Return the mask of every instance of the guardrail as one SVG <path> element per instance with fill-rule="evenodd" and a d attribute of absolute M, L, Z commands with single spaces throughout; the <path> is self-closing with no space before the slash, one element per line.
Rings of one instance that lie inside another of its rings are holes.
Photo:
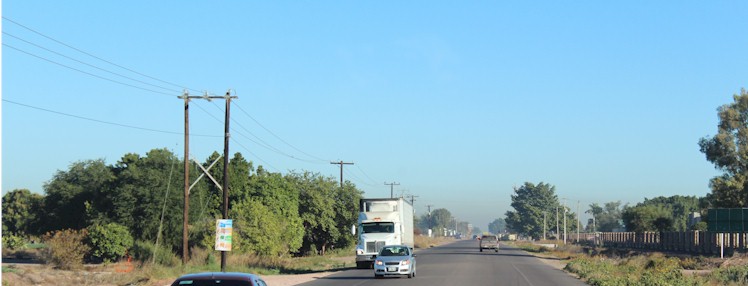
<path fill-rule="evenodd" d="M 641 233 L 631 232 L 600 232 L 596 234 L 592 233 L 580 233 L 579 238 L 580 243 L 600 245 L 606 247 L 640 249 L 645 250 L 662 251 L 683 252 L 692 254 L 711 255 L 719 255 L 726 254 L 730 255 L 735 252 L 748 252 L 748 232 L 732 233 L 701 231 L 687 231 L 683 232 L 645 232 Z M 568 240 L 570 242 L 577 242 L 577 234 L 572 234 Z"/>

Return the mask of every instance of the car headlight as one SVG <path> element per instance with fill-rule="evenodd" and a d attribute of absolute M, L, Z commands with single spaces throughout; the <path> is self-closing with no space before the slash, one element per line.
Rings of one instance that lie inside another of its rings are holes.
<path fill-rule="evenodd" d="M 381 260 L 377 260 L 376 259 L 375 264 L 380 266 L 384 264 L 383 263 Z"/>
<path fill-rule="evenodd" d="M 403 260 L 405 261 L 401 261 L 401 265 L 409 265 L 410 261 L 408 260 Z"/>

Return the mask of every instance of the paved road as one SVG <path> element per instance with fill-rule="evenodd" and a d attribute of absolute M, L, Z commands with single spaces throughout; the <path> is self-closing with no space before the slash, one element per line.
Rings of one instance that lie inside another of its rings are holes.
<path fill-rule="evenodd" d="M 335 286 L 364 285 L 368 286 L 381 285 L 420 285 L 424 286 L 447 285 L 468 285 L 472 286 L 489 285 L 527 286 L 564 285 L 586 285 L 586 284 L 564 272 L 546 264 L 539 259 L 521 250 L 502 244 L 499 252 L 487 251 L 479 252 L 477 240 L 463 240 L 438 247 L 416 251 L 417 257 L 417 277 L 410 279 L 406 277 L 377 279 L 373 279 L 373 270 L 353 270 L 343 271 L 317 280 L 299 285 L 312 286 L 331 285 Z"/>

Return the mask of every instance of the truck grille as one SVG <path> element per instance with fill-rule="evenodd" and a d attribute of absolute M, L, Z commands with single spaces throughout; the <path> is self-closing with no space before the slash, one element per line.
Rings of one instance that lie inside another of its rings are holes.
<path fill-rule="evenodd" d="M 383 241 L 372 241 L 370 242 L 366 242 L 366 250 L 365 248 L 366 253 L 378 253 L 385 244 L 385 242 Z"/>

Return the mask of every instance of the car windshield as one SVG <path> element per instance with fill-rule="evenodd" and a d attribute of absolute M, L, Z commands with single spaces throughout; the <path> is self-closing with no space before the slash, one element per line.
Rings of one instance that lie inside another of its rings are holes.
<path fill-rule="evenodd" d="M 374 222 L 370 223 L 363 223 L 362 226 L 362 232 L 365 233 L 394 233 L 394 223 L 390 222 Z"/>
<path fill-rule="evenodd" d="M 387 247 L 382 249 L 380 256 L 405 256 L 409 255 L 409 250 L 405 247 Z"/>

